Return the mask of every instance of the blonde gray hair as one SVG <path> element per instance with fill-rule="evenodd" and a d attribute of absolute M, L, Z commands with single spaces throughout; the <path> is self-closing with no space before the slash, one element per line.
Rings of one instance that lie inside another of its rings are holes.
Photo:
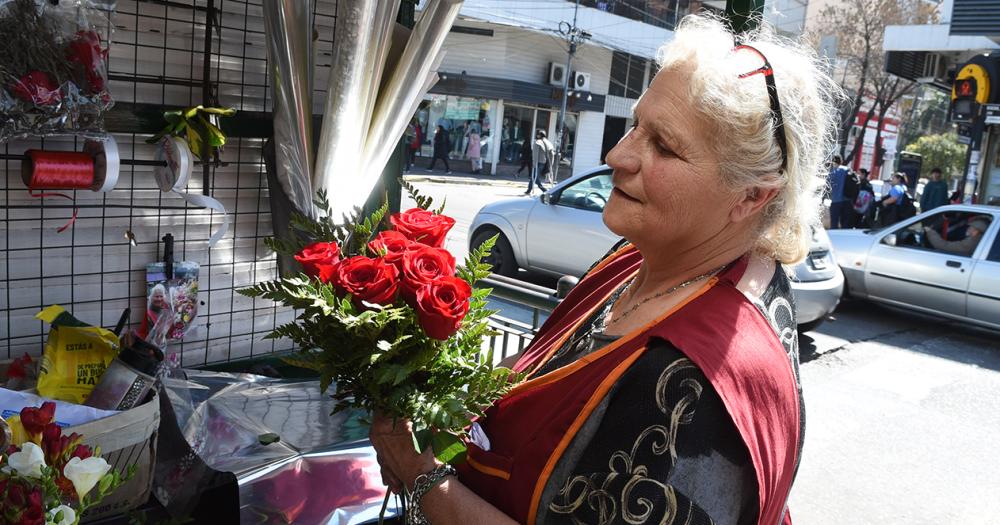
<path fill-rule="evenodd" d="M 813 227 L 819 227 L 822 208 L 821 194 L 826 182 L 825 161 L 832 148 L 836 128 L 835 97 L 841 96 L 838 88 L 825 72 L 814 51 L 806 46 L 779 36 L 766 24 L 751 32 L 740 34 L 739 43 L 754 47 L 766 57 L 772 66 L 787 140 L 787 167 L 781 171 L 782 154 L 774 133 L 775 122 L 771 115 L 768 93 L 762 75 L 739 77 L 764 65 L 759 56 L 745 49 L 735 53 L 734 37 L 721 20 L 711 16 L 689 15 L 682 20 L 673 40 L 658 49 L 657 60 L 663 70 L 684 69 L 690 73 L 689 97 L 694 108 L 714 126 L 712 147 L 719 159 L 721 175 L 727 186 L 735 192 L 778 189 L 776 197 L 764 208 L 759 225 L 760 233 L 755 250 L 786 264 L 793 264 L 803 259 L 809 251 Z"/>

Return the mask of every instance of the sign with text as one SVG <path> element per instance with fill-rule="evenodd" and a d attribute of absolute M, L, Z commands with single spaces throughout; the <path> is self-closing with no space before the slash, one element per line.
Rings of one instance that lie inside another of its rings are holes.
<path fill-rule="evenodd" d="M 479 120 L 480 102 L 475 99 L 465 99 L 449 97 L 447 103 L 445 114 L 445 118 L 463 120 Z"/>
<path fill-rule="evenodd" d="M 1000 124 L 1000 104 L 986 104 L 985 107 L 985 118 L 984 122 L 988 125 L 993 124 Z"/>

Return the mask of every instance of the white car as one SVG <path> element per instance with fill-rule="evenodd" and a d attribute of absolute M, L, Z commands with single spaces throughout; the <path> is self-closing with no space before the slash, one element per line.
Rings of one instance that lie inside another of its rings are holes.
<path fill-rule="evenodd" d="M 476 247 L 494 234 L 501 234 L 489 258 L 496 274 L 514 277 L 521 268 L 558 277 L 565 275 L 580 277 L 620 239 L 603 224 L 602 211 L 612 191 L 611 168 L 605 165 L 570 178 L 537 197 L 522 197 L 498 201 L 484 206 L 475 217 L 471 226 L 470 247 Z M 833 257 L 830 242 L 824 229 L 814 231 L 812 248 L 807 259 L 795 267 L 792 282 L 798 322 L 803 330 L 814 328 L 837 307 L 843 288 L 843 276 Z"/>
<path fill-rule="evenodd" d="M 1000 329 L 1000 207 L 980 205 L 949 205 L 936 208 L 890 226 L 875 230 L 834 230 L 829 233 L 836 250 L 836 258 L 846 277 L 846 292 L 849 297 L 869 300 L 993 329 Z M 932 229 L 945 240 L 960 241 L 967 236 L 969 223 L 977 219 L 987 222 L 988 227 L 968 254 L 934 248 L 928 240 L 927 229 Z"/>

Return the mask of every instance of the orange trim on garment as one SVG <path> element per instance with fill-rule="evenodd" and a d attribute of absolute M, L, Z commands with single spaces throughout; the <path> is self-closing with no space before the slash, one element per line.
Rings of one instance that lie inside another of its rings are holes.
<path fill-rule="evenodd" d="M 551 454 L 536 483 L 529 509 L 529 513 L 527 523 L 535 523 L 539 503 L 543 490 L 559 459 L 576 433 L 596 407 L 615 383 L 644 352 L 647 348 L 643 346 L 634 351 L 631 355 L 618 365 L 600 384 Z"/>
<path fill-rule="evenodd" d="M 512 388 L 507 396 L 512 396 L 520 393 L 527 389 L 538 388 L 562 379 L 576 372 L 588 364 L 601 358 L 650 328 L 658 324 L 674 313 L 702 295 L 714 286 L 718 281 L 718 277 L 712 277 L 709 281 L 693 294 L 663 314 L 646 325 L 620 337 L 603 348 L 582 357 L 572 363 L 552 371 L 546 374 L 521 383 Z M 581 323 L 585 321 L 588 315 L 568 333 L 575 333 Z M 538 368 L 548 361 L 549 355 Z M 561 348 L 563 341 L 555 348 Z"/>
<path fill-rule="evenodd" d="M 528 377 L 532 376 L 546 364 L 552 357 L 566 342 L 587 320 L 597 309 L 604 307 L 607 301 L 615 292 L 617 288 L 611 288 L 601 300 L 596 303 L 594 307 L 586 311 L 572 326 L 569 330 L 564 331 L 564 333 L 552 346 L 546 354 L 531 371 Z M 634 278 L 638 272 L 637 268 L 628 279 Z"/>
<path fill-rule="evenodd" d="M 606 266 L 623 254 L 628 251 L 634 250 L 635 246 L 629 243 L 615 251 L 614 253 L 598 262 L 588 273 L 588 275 L 592 275 Z"/>
<path fill-rule="evenodd" d="M 484 465 L 474 460 L 467 454 L 465 459 L 469 466 L 482 473 L 491 476 L 497 477 L 509 481 L 510 477 L 510 473 L 500 469 Z"/>

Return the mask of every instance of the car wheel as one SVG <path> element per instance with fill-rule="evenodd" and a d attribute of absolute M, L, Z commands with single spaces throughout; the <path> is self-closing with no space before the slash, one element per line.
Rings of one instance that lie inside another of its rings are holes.
<path fill-rule="evenodd" d="M 812 331 L 819 327 L 826 319 L 826 315 L 816 320 L 798 325 L 798 333 L 801 334 L 807 332 Z"/>
<path fill-rule="evenodd" d="M 517 275 L 518 268 L 511 245 L 503 233 L 493 229 L 485 229 L 476 234 L 471 245 L 474 248 L 479 246 L 493 236 L 497 234 L 497 239 L 490 253 L 486 256 L 485 261 L 492 266 L 492 272 L 501 275 L 508 277 L 513 277 Z"/>

